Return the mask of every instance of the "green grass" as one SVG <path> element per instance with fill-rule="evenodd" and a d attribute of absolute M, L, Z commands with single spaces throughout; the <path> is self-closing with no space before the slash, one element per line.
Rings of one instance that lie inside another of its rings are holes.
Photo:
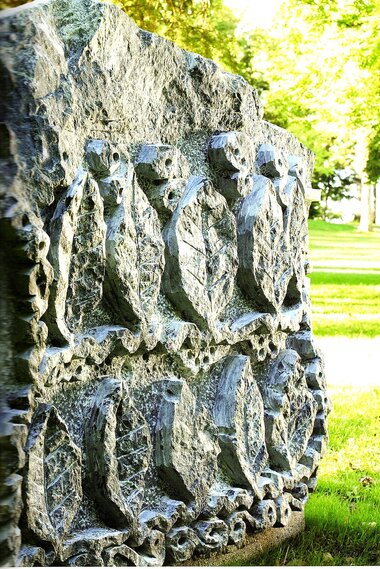
<path fill-rule="evenodd" d="M 319 470 L 318 486 L 310 498 L 305 511 L 306 527 L 305 532 L 274 550 L 265 553 L 251 560 L 246 565 L 268 566 L 273 565 L 380 565 L 380 388 L 366 391 L 359 388 L 346 387 L 331 390 L 334 408 L 329 421 L 330 445 Z M 236 565 L 242 564 L 237 560 Z"/>
<path fill-rule="evenodd" d="M 317 220 L 309 220 L 309 254 L 313 268 L 311 275 L 311 295 L 313 310 L 313 330 L 316 335 L 325 336 L 361 336 L 374 337 L 380 334 L 380 227 L 375 227 L 371 233 L 358 232 L 356 224 L 333 224 Z"/>

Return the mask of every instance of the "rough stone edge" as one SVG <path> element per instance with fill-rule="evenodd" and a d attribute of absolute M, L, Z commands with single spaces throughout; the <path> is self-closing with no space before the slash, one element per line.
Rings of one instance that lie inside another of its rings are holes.
<path fill-rule="evenodd" d="M 244 563 L 257 559 L 260 554 L 272 549 L 297 536 L 305 530 L 305 519 L 304 512 L 297 512 L 293 511 L 291 519 L 286 527 L 273 527 L 254 534 L 248 534 L 243 545 L 239 547 L 231 545 L 225 553 L 214 553 L 207 557 L 203 556 L 183 563 L 172 565 L 185 567 L 192 566 L 212 566 L 221 567 L 234 564 L 238 561 Z"/>

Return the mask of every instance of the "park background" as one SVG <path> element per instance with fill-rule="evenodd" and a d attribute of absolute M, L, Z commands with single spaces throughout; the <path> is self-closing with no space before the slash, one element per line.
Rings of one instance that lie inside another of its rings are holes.
<path fill-rule="evenodd" d="M 309 224 L 309 255 L 313 270 L 310 276 L 313 311 L 313 331 L 326 357 L 327 379 L 333 406 L 329 421 L 329 449 L 320 467 L 318 485 L 306 508 L 306 531 L 295 539 L 248 562 L 254 565 L 380 565 L 380 212 L 380 0 L 113 0 L 141 27 L 170 39 L 182 47 L 214 60 L 226 71 L 239 74 L 256 88 L 263 103 L 265 119 L 288 130 L 316 154 L 313 187 L 321 190 L 321 203 L 311 204 Z M 0 1 L 0 8 L 14 7 L 24 3 L 17 0 Z M 237 552 L 235 565 L 241 565 Z"/>

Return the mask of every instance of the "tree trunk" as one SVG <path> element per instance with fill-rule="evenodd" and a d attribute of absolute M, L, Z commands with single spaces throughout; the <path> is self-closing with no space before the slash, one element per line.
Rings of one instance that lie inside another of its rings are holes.
<path fill-rule="evenodd" d="M 370 189 L 370 230 L 372 230 L 375 223 L 375 199 L 376 201 L 375 192 L 375 184 L 371 184 Z"/>
<path fill-rule="evenodd" d="M 324 221 L 327 221 L 328 202 L 328 196 L 326 195 L 324 207 L 324 215 L 323 217 Z"/>
<path fill-rule="evenodd" d="M 375 188 L 375 224 L 380 227 L 380 181 L 378 181 Z"/>
<path fill-rule="evenodd" d="M 367 232 L 372 229 L 371 218 L 371 192 L 366 171 L 366 166 L 368 158 L 368 149 L 367 145 L 368 137 L 368 133 L 365 128 L 359 128 L 356 132 L 356 141 L 355 150 L 354 167 L 360 178 L 361 198 L 361 211 L 359 227 L 359 231 Z"/>
<path fill-rule="evenodd" d="M 361 211 L 359 227 L 359 231 L 366 232 L 370 231 L 371 227 L 370 210 L 371 210 L 370 203 L 370 185 L 362 180 L 361 185 Z"/>

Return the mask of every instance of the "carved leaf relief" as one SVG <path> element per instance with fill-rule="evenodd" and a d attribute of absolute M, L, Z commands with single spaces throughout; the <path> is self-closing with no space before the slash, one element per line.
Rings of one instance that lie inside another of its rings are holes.
<path fill-rule="evenodd" d="M 311 392 L 308 388 L 299 355 L 293 350 L 288 349 L 280 352 L 278 356 L 272 363 L 267 376 L 263 379 L 261 390 L 264 402 L 265 412 L 266 441 L 270 459 L 270 464 L 276 469 L 280 468 L 289 471 L 293 471 L 297 464 L 302 458 L 308 447 L 309 440 L 312 434 L 317 411 L 317 404 Z"/>
<path fill-rule="evenodd" d="M 80 168 L 74 181 L 65 194 L 59 201 L 50 224 L 50 236 L 51 242 L 48 257 L 54 271 L 54 277 L 50 292 L 49 307 L 46 317 L 50 333 L 54 339 L 68 341 L 71 336 L 65 319 L 66 307 L 73 242 L 78 220 L 78 213 L 87 181 L 88 174 Z"/>
<path fill-rule="evenodd" d="M 45 404 L 39 406 L 34 417 L 26 447 L 29 457 L 29 470 L 26 480 L 26 498 L 27 514 L 30 527 L 41 540 L 53 542 L 56 546 L 67 533 L 80 504 L 82 496 L 81 473 L 81 452 L 72 440 L 64 423 L 53 406 Z"/>
<path fill-rule="evenodd" d="M 121 187 L 120 202 L 109 214 L 107 218 L 107 230 L 106 247 L 107 257 L 105 290 L 109 304 L 114 308 L 114 312 L 123 324 L 127 321 L 147 321 L 155 308 L 159 292 L 164 263 L 164 250 L 158 217 L 145 195 L 138 185 L 134 173 L 130 171 L 126 180 Z"/>
<path fill-rule="evenodd" d="M 211 323 L 221 312 L 232 297 L 235 273 L 237 269 L 236 236 L 235 220 L 228 208 L 225 199 L 213 189 L 205 179 L 193 176 L 190 180 L 174 214 L 166 226 L 164 232 L 166 263 L 163 285 L 165 292 L 172 302 L 189 318 L 202 325 Z"/>
<path fill-rule="evenodd" d="M 73 334 L 82 330 L 83 322 L 86 318 L 102 300 L 105 265 L 105 236 L 106 228 L 103 217 L 103 204 L 97 183 L 88 173 L 80 168 L 73 183 L 59 201 L 50 224 L 51 244 L 49 252 L 49 259 L 54 270 L 54 278 L 50 297 L 49 310 L 46 317 L 50 333 L 54 339 L 69 341 Z"/>
<path fill-rule="evenodd" d="M 184 380 L 173 379 L 163 382 L 164 394 L 159 411 L 156 429 L 156 464 L 162 477 L 172 490 L 173 497 L 182 499 L 187 502 L 194 501 L 199 510 L 203 507 L 209 490 L 216 477 L 217 469 L 217 457 L 220 451 L 216 438 L 216 434 L 211 417 L 204 410 L 197 410 L 195 397 Z"/>
<path fill-rule="evenodd" d="M 294 304 L 301 301 L 302 287 L 304 283 L 305 275 L 305 264 L 308 247 L 308 228 L 307 224 L 308 214 L 303 192 L 299 180 L 293 187 L 290 203 L 284 213 L 284 236 L 288 244 L 289 255 L 288 256 L 292 269 L 292 276 L 288 285 L 287 296 L 286 300 L 288 304 Z"/>
<path fill-rule="evenodd" d="M 86 440 L 88 471 L 88 477 L 94 497 L 107 521 L 117 527 L 134 529 L 137 517 L 139 513 L 144 493 L 145 476 L 151 453 L 151 445 L 149 429 L 143 416 L 133 405 L 122 381 L 108 377 L 102 383 L 96 395 L 91 415 L 86 426 Z"/>
<path fill-rule="evenodd" d="M 106 227 L 103 214 L 103 201 L 100 195 L 98 184 L 93 178 L 89 177 L 85 186 L 83 195 L 77 216 L 76 229 L 72 244 L 72 250 L 69 280 L 66 302 L 66 321 L 69 328 L 72 332 L 82 332 L 83 322 L 92 312 L 101 301 L 103 296 L 103 284 L 105 268 L 105 245 Z"/>
<path fill-rule="evenodd" d="M 251 488 L 254 492 L 258 492 L 257 484 L 260 473 L 265 465 L 268 457 L 265 443 L 264 412 L 262 399 L 258 388 L 252 374 L 250 359 L 246 356 L 241 355 L 228 357 L 223 368 L 219 381 L 214 408 L 214 419 L 218 429 L 221 452 L 219 461 L 231 479 L 233 483 Z"/>
<path fill-rule="evenodd" d="M 244 291 L 261 310 L 275 311 L 280 307 L 284 300 L 292 273 L 287 254 L 287 244 L 284 240 L 282 210 L 277 201 L 275 190 L 270 180 L 262 176 L 254 176 L 254 186 L 252 191 L 241 203 L 237 216 L 238 246 L 239 261 L 238 280 L 241 287 Z"/>

